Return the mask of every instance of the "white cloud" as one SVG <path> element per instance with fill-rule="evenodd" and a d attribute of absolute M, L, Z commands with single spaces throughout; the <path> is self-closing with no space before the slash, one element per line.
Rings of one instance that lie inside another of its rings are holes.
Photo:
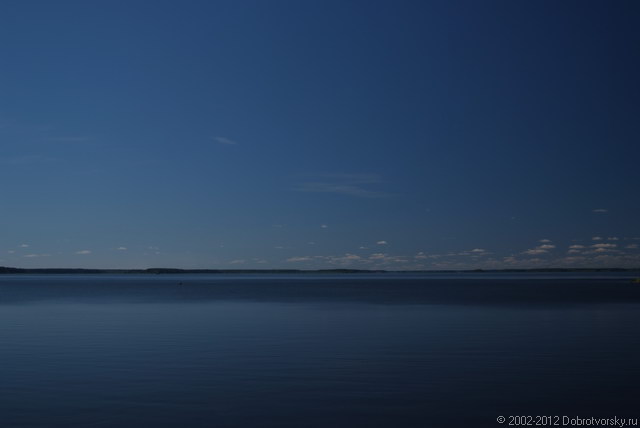
<path fill-rule="evenodd" d="M 470 251 L 473 253 L 483 253 L 487 251 L 484 249 L 476 248 Z"/>
<path fill-rule="evenodd" d="M 593 237 L 592 236 L 592 240 L 597 241 L 601 240 L 604 238 L 597 236 Z"/>
<path fill-rule="evenodd" d="M 379 240 L 381 241 L 377 241 L 376 244 L 379 245 L 386 245 L 388 244 L 387 241 L 383 240 Z"/>
<path fill-rule="evenodd" d="M 339 257 L 332 257 L 330 262 L 337 263 L 347 264 L 355 261 L 359 261 L 362 259 L 360 256 L 353 254 L 347 253 L 343 256 Z"/>
<path fill-rule="evenodd" d="M 233 260 L 228 263 L 230 264 L 243 264 L 247 261 L 243 259 L 235 259 L 237 260 Z"/>
<path fill-rule="evenodd" d="M 594 248 L 613 248 L 617 247 L 617 244 L 603 243 L 599 243 L 601 244 L 595 244 L 591 246 Z"/>
<path fill-rule="evenodd" d="M 214 140 L 219 143 L 221 144 L 230 145 L 236 145 L 237 143 L 229 138 L 218 136 L 219 137 L 214 137 Z"/>
<path fill-rule="evenodd" d="M 607 240 L 613 241 L 617 241 L 620 239 L 617 237 L 608 237 Z"/>
<path fill-rule="evenodd" d="M 287 259 L 286 261 L 289 262 L 300 262 L 307 261 L 311 260 L 311 257 L 310 257 L 304 256 L 306 257 L 292 257 Z"/>
<path fill-rule="evenodd" d="M 535 249 L 531 249 L 524 251 L 524 254 L 531 255 L 535 255 L 547 253 L 547 251 L 542 249 L 534 248 Z"/>
<path fill-rule="evenodd" d="M 543 244 L 531 249 L 527 250 L 523 252 L 523 254 L 532 255 L 536 255 L 548 253 L 549 250 L 556 248 L 556 246 L 552 244 Z"/>
<path fill-rule="evenodd" d="M 381 260 L 386 258 L 387 256 L 386 254 L 382 253 L 375 253 L 371 255 L 370 254 L 369 259 L 376 260 Z"/>
<path fill-rule="evenodd" d="M 616 250 L 617 244 L 605 243 L 597 243 L 599 244 L 594 244 L 590 247 L 594 249 L 585 253 L 586 254 L 602 253 L 607 252 L 616 252 L 619 250 Z"/>
<path fill-rule="evenodd" d="M 541 243 L 551 243 L 552 241 L 548 239 L 542 239 L 538 241 Z"/>
<path fill-rule="evenodd" d="M 89 250 L 79 250 L 81 251 L 77 251 L 75 254 L 81 255 L 85 255 L 93 253 Z"/>
<path fill-rule="evenodd" d="M 608 211 L 607 209 L 599 208 L 600 209 L 596 209 L 592 210 L 592 212 L 597 213 L 607 213 Z"/>
<path fill-rule="evenodd" d="M 568 254 L 574 254 L 581 253 L 586 247 L 583 245 L 575 244 L 577 245 L 573 245 L 569 246 Z"/>
<path fill-rule="evenodd" d="M 31 246 L 28 244 L 21 244 L 20 247 L 23 248 L 28 248 Z"/>
<path fill-rule="evenodd" d="M 324 229 L 328 228 L 328 225 L 324 224 L 323 224 L 320 225 L 321 228 L 326 228 Z"/>
<path fill-rule="evenodd" d="M 122 247 L 118 247 L 117 250 L 122 251 L 126 251 L 127 249 L 127 247 L 121 246 Z"/>

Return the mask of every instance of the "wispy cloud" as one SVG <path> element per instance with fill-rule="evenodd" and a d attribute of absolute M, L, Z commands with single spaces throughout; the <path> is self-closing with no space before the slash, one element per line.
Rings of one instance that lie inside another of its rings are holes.
<path fill-rule="evenodd" d="M 374 174 L 351 174 L 333 173 L 331 174 L 321 174 L 309 176 L 309 180 L 297 184 L 294 188 L 294 191 L 314 193 L 330 193 L 365 198 L 378 198 L 391 196 L 387 193 L 378 190 L 374 188 L 383 182 L 380 177 Z"/>
<path fill-rule="evenodd" d="M 302 257 L 292 257 L 285 260 L 288 262 L 301 262 L 313 260 L 311 259 L 313 258 L 306 256 Z"/>
<path fill-rule="evenodd" d="M 48 137 L 44 138 L 44 140 L 53 142 L 70 143 L 80 143 L 89 142 L 93 140 L 93 138 L 88 136 L 58 136 L 56 137 Z"/>
<path fill-rule="evenodd" d="M 617 244 L 609 243 L 596 243 L 586 248 L 578 250 L 569 250 L 570 253 L 575 253 L 581 251 L 583 255 L 596 254 L 616 252 L 620 252 L 617 249 Z"/>
<path fill-rule="evenodd" d="M 556 246 L 552 244 L 543 244 L 534 248 L 524 251 L 523 254 L 530 255 L 537 255 L 544 254 L 549 252 L 549 250 L 555 249 Z"/>
<path fill-rule="evenodd" d="M 592 212 L 597 213 L 607 213 L 608 211 L 609 210 L 602 208 L 598 208 L 600 209 L 593 209 Z"/>
<path fill-rule="evenodd" d="M 57 162 L 60 160 L 58 158 L 50 157 L 39 155 L 26 155 L 24 156 L 0 157 L 0 164 L 7 165 L 21 165 L 44 164 Z"/>
<path fill-rule="evenodd" d="M 299 255 L 282 260 L 288 263 L 298 263 L 302 266 L 317 267 L 330 266 L 351 268 L 404 270 L 437 269 L 488 269 L 512 267 L 532 268 L 551 267 L 634 267 L 640 263 L 639 245 L 634 243 L 621 245 L 610 241 L 603 241 L 569 245 L 566 252 L 561 253 L 554 251 L 559 247 L 548 242 L 540 243 L 534 247 L 518 253 L 505 254 L 496 256 L 494 252 L 481 248 L 437 254 L 431 254 L 421 251 L 408 255 L 383 252 L 388 247 L 377 247 L 379 252 L 370 252 L 347 253 L 340 255 Z"/>
<path fill-rule="evenodd" d="M 218 136 L 213 138 L 216 142 L 221 144 L 228 145 L 235 145 L 238 143 L 235 141 L 225 137 Z"/>
<path fill-rule="evenodd" d="M 616 248 L 617 246 L 617 244 L 603 243 L 599 243 L 601 244 L 595 244 L 591 246 L 594 248 Z"/>
<path fill-rule="evenodd" d="M 89 250 L 79 250 L 81 251 L 76 251 L 75 255 L 76 254 L 81 255 L 87 255 L 93 253 Z"/>
<path fill-rule="evenodd" d="M 582 245 L 577 244 L 569 246 L 569 248 L 568 253 L 572 254 L 576 254 L 582 252 L 586 247 L 583 245 Z"/>
<path fill-rule="evenodd" d="M 126 251 L 127 249 L 127 247 L 121 246 L 122 247 L 118 247 L 117 250 L 120 251 Z"/>
<path fill-rule="evenodd" d="M 369 256 L 369 259 L 374 260 L 382 260 L 386 258 L 387 256 L 387 254 L 383 253 L 374 253 Z"/>
<path fill-rule="evenodd" d="M 379 240 L 381 241 L 377 241 L 376 244 L 379 245 L 386 245 L 388 244 L 387 241 L 383 240 Z"/>

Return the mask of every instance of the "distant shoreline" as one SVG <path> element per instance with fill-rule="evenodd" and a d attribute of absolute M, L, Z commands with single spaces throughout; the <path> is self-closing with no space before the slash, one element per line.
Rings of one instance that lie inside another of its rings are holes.
<path fill-rule="evenodd" d="M 0 275 L 5 274 L 137 274 L 146 275 L 169 274 L 371 274 L 394 273 L 430 273 L 434 274 L 443 273 L 546 273 L 577 272 L 587 273 L 606 272 L 640 272 L 640 267 L 636 268 L 546 268 L 524 269 L 482 269 L 460 270 L 425 270 L 405 271 L 383 270 L 337 269 L 302 270 L 298 269 L 188 269 L 166 268 L 131 269 L 94 269 L 72 268 L 26 268 L 0 267 Z"/>

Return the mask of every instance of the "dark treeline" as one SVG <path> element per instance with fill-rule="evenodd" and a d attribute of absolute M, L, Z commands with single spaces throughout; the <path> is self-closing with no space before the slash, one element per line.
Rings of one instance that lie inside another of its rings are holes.
<path fill-rule="evenodd" d="M 635 269 L 617 268 L 546 268 L 524 269 L 507 269 L 485 270 L 481 269 L 469 270 L 433 270 L 411 271 L 366 270 L 356 269 L 330 269 L 310 270 L 288 269 L 188 269 L 166 268 L 131 269 L 94 269 L 72 268 L 38 268 L 34 269 L 24 268 L 0 267 L 0 274 L 301 274 L 312 273 L 317 274 L 321 273 L 330 274 L 385 273 L 472 273 L 515 273 L 530 272 L 534 273 L 577 272 L 635 272 L 640 271 L 640 267 Z"/>
<path fill-rule="evenodd" d="M 188 269 L 166 268 L 130 269 L 95 269 L 73 268 L 38 268 L 32 269 L 26 268 L 0 267 L 0 274 L 250 274 L 255 273 L 259 274 L 274 273 L 278 274 L 291 273 L 372 273 L 385 272 L 378 270 L 335 269 L 311 270 L 283 269 Z"/>

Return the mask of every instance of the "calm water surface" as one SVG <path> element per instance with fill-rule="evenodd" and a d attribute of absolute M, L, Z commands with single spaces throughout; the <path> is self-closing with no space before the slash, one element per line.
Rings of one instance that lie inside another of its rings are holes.
<path fill-rule="evenodd" d="M 0 427 L 499 427 L 496 418 L 501 415 L 562 415 L 586 417 L 640 417 L 640 287 L 630 283 L 630 275 L 486 275 L 204 276 L 0 276 Z"/>

